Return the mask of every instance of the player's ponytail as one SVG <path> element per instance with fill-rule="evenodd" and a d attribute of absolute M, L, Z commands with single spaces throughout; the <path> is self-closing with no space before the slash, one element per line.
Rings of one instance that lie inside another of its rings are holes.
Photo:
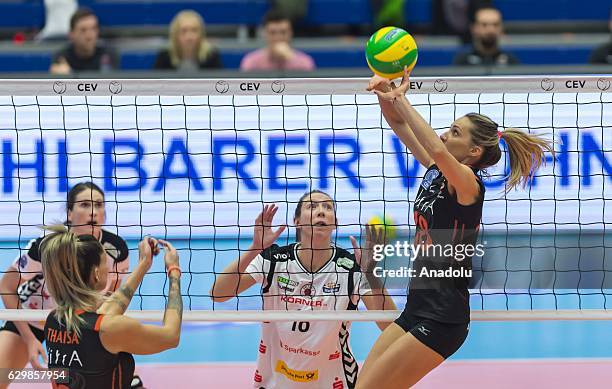
<path fill-rule="evenodd" d="M 58 321 L 64 324 L 68 330 L 80 334 L 80 325 L 84 321 L 77 313 L 78 309 L 87 310 L 96 309 L 101 295 L 89 285 L 93 269 L 99 265 L 104 251 L 103 247 L 94 237 L 87 235 L 77 236 L 60 225 L 43 227 L 51 233 L 43 239 L 40 247 L 42 268 L 48 290 L 56 303 L 55 315 Z"/>
<path fill-rule="evenodd" d="M 555 153 L 552 143 L 537 135 L 529 134 L 516 128 L 508 128 L 503 131 L 498 131 L 498 124 L 485 115 L 471 113 L 466 115 L 474 125 L 471 134 L 473 143 L 484 148 L 480 159 L 475 167 L 479 169 L 485 169 L 498 163 L 502 156 L 502 151 L 500 145 L 502 138 L 506 144 L 509 156 L 510 170 L 506 185 L 506 192 L 520 185 L 524 187 L 531 182 L 535 173 L 540 166 L 545 163 L 545 152 Z"/>
<path fill-rule="evenodd" d="M 545 164 L 545 150 L 554 154 L 553 144 L 537 135 L 532 135 L 515 128 L 508 128 L 501 133 L 501 137 L 505 142 L 508 149 L 510 164 L 510 173 L 507 180 L 506 192 L 520 185 L 524 187 L 531 182 L 536 172 L 542 164 Z"/>

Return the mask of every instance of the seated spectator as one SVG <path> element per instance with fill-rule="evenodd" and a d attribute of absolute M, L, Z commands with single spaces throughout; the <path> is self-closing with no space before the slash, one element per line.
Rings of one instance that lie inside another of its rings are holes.
<path fill-rule="evenodd" d="M 492 0 L 433 0 L 432 5 L 432 29 L 435 34 L 448 35 L 448 34 L 457 35 L 461 40 L 463 44 L 468 44 L 472 42 L 472 38 L 469 27 L 473 24 L 475 12 L 482 7 L 491 5 Z"/>
<path fill-rule="evenodd" d="M 200 14 L 192 10 L 185 10 L 178 13 L 173 19 L 170 25 L 169 32 L 169 48 L 160 51 L 157 57 L 154 65 L 154 69 L 178 70 L 185 71 L 212 68 L 222 68 L 223 66 L 219 51 L 207 41 L 204 21 Z"/>
<path fill-rule="evenodd" d="M 69 45 L 54 55 L 50 69 L 51 74 L 67 75 L 75 71 L 107 71 L 117 68 L 118 61 L 115 53 L 98 41 L 99 33 L 98 19 L 94 13 L 88 8 L 79 8 L 72 16 L 70 20 Z"/>
<path fill-rule="evenodd" d="M 311 71 L 315 69 L 315 64 L 312 58 L 307 54 L 291 47 L 291 42 L 293 33 L 291 21 L 285 15 L 273 10 L 264 15 L 263 26 L 264 35 L 267 45 L 266 47 L 253 51 L 245 55 L 241 62 L 240 69 L 244 71 L 294 70 L 299 71 Z"/>
<path fill-rule="evenodd" d="M 592 52 L 588 61 L 592 64 L 612 64 L 612 9 L 611 7 L 610 16 L 609 27 L 611 34 L 610 41 L 595 48 Z"/>
<path fill-rule="evenodd" d="M 472 42 L 472 47 L 469 52 L 459 53 L 454 59 L 453 64 L 458 65 L 509 65 L 518 64 L 519 60 L 511 53 L 502 51 L 499 46 L 499 40 L 503 33 L 502 16 L 499 10 L 490 6 L 485 6 L 477 10 L 474 17 L 474 21 L 471 26 Z"/>

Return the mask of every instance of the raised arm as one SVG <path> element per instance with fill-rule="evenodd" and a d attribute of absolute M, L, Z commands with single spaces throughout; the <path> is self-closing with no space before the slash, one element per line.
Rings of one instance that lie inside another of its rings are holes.
<path fill-rule="evenodd" d="M 121 352 L 126 352 L 134 354 L 152 354 L 176 347 L 179 343 L 183 309 L 183 305 L 180 287 L 180 278 L 181 274 L 177 251 L 169 242 L 158 240 L 165 250 L 165 261 L 169 282 L 169 288 L 168 299 L 164 314 L 163 326 L 145 325 L 134 319 L 121 315 L 110 315 L 103 318 L 100 330 L 100 338 L 104 347 L 110 352 L 114 353 Z"/>
<path fill-rule="evenodd" d="M 106 314 L 123 314 L 127 309 L 136 290 L 142 281 L 145 275 L 151 267 L 153 255 L 159 254 L 158 241 L 150 237 L 145 237 L 139 244 L 139 260 L 138 264 L 132 273 L 127 278 L 123 284 L 100 306 L 97 313 Z"/>
<path fill-rule="evenodd" d="M 427 168 L 433 164 L 433 159 L 419 142 L 408 124 L 396 111 L 391 101 L 384 99 L 379 96 L 378 100 L 384 117 L 394 132 L 402 142 L 410 151 L 420 164 Z M 368 86 L 368 90 L 377 90 L 383 92 L 390 92 L 396 86 L 387 79 L 376 75 L 371 78 Z"/>
<path fill-rule="evenodd" d="M 409 76 L 407 70 L 405 70 L 401 85 L 389 92 L 382 92 L 376 89 L 372 90 L 377 94 L 379 98 L 390 102 L 395 109 L 395 111 L 407 124 L 412 130 L 416 138 L 425 150 L 433 159 L 448 181 L 456 190 L 459 199 L 474 199 L 479 193 L 480 189 L 475 176 L 471 168 L 459 162 L 447 149 L 442 141 L 432 128 L 423 118 L 410 103 L 405 95 L 409 86 Z"/>
<path fill-rule="evenodd" d="M 259 214 L 255 221 L 253 242 L 247 250 L 241 254 L 239 258 L 230 263 L 216 278 L 210 292 L 211 298 L 216 302 L 221 302 L 226 301 L 248 289 L 257 282 L 246 270 L 250 263 L 265 249 L 272 245 L 284 230 L 287 226 L 281 226 L 274 232 L 271 227 L 274 216 L 279 208 L 274 204 L 264 206 L 264 210 Z"/>
<path fill-rule="evenodd" d="M 396 306 L 380 279 L 374 276 L 373 270 L 377 263 L 373 259 L 373 246 L 385 243 L 384 229 L 369 225 L 366 225 L 366 242 L 364 247 L 360 248 L 355 238 L 351 236 L 350 239 L 354 249 L 356 260 L 360 265 L 362 273 L 366 276 L 368 292 L 360 296 L 368 310 L 397 310 Z M 375 322 L 382 331 L 391 323 L 389 322 Z"/>

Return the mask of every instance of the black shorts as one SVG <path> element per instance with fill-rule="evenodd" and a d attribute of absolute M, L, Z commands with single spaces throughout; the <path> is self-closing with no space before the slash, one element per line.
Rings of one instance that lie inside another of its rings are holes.
<path fill-rule="evenodd" d="M 20 335 L 20 334 L 13 321 L 8 321 L 6 322 L 5 322 L 4 326 L 0 328 L 0 331 L 9 331 L 14 333 L 18 335 Z M 42 343 L 44 342 L 45 338 L 44 331 L 38 328 L 31 325 L 29 325 L 30 328 L 37 339 Z"/>
<path fill-rule="evenodd" d="M 414 336 L 421 342 L 439 354 L 446 359 L 456 352 L 464 342 L 467 337 L 469 329 L 469 323 L 461 324 L 456 324 L 444 323 L 433 320 L 412 315 L 408 313 L 404 310 L 400 316 L 395 322 L 398 325 L 405 331 L 410 333 Z"/>

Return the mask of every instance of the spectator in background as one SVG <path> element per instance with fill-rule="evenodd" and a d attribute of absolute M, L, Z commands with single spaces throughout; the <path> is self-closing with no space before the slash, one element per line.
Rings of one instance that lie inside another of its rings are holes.
<path fill-rule="evenodd" d="M 492 0 L 433 0 L 432 5 L 433 32 L 437 34 L 450 34 L 457 35 L 461 39 L 462 43 L 467 44 L 472 42 L 472 37 L 470 31 L 470 27 L 474 21 L 474 15 L 477 10 L 483 7 L 491 5 Z"/>
<path fill-rule="evenodd" d="M 72 16 L 70 20 L 70 30 L 69 34 L 70 44 L 54 55 L 50 69 L 51 74 L 66 75 L 70 74 L 74 71 L 108 71 L 117 68 L 117 58 L 114 52 L 107 47 L 99 43 L 98 39 L 99 35 L 99 29 L 98 20 L 95 14 L 89 8 L 79 8 Z"/>
<path fill-rule="evenodd" d="M 199 69 L 218 68 L 223 67 L 219 51 L 209 43 L 206 37 L 205 23 L 201 15 L 192 10 L 183 10 L 174 17 L 170 25 L 169 32 L 169 47 L 159 52 L 154 65 L 154 69 L 165 70 L 195 71 Z"/>
<path fill-rule="evenodd" d="M 592 64 L 612 64 L 612 7 L 610 11 L 609 29 L 611 34 L 609 42 L 601 45 L 595 48 L 592 52 L 588 61 Z"/>
<path fill-rule="evenodd" d="M 491 6 L 484 6 L 476 11 L 473 22 L 471 26 L 472 42 L 472 47 L 470 51 L 458 54 L 453 61 L 455 65 L 511 65 L 518 64 L 519 60 L 511 53 L 502 51 L 499 46 L 499 40 L 503 33 L 503 29 L 502 16 L 499 10 Z"/>
<path fill-rule="evenodd" d="M 311 71 L 315 69 L 315 64 L 312 58 L 307 54 L 291 47 L 291 42 L 293 33 L 291 21 L 283 14 L 277 11 L 273 10 L 264 15 L 263 24 L 264 37 L 268 46 L 249 53 L 242 59 L 240 67 L 241 71 L 261 71 L 282 70 Z"/>

